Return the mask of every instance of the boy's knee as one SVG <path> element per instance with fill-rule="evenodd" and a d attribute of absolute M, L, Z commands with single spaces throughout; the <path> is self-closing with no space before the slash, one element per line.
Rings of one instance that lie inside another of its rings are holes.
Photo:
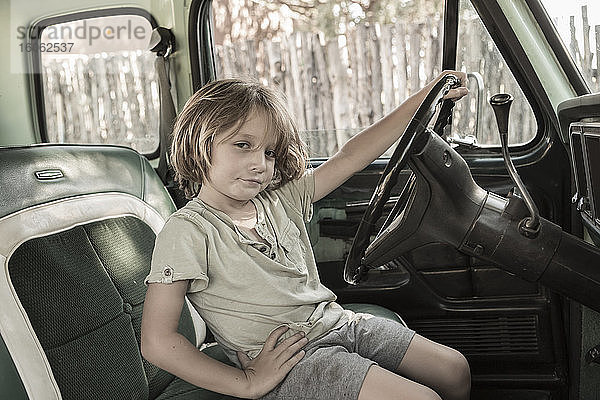
<path fill-rule="evenodd" d="M 470 379 L 470 368 L 467 360 L 462 353 L 456 350 L 452 350 L 450 359 L 451 365 L 456 372 L 457 376 Z"/>
<path fill-rule="evenodd" d="M 442 400 L 442 399 L 434 390 L 427 387 L 424 387 L 423 392 L 419 393 L 418 400 Z"/>
<path fill-rule="evenodd" d="M 447 385 L 448 392 L 452 394 L 452 398 L 467 398 L 471 387 L 471 377 L 469 364 L 465 357 L 459 352 L 453 349 L 448 356 L 447 362 L 449 375 L 448 376 Z"/>

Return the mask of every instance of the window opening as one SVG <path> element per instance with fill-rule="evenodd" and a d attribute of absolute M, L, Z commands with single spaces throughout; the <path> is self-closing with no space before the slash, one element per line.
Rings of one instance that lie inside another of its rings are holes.
<path fill-rule="evenodd" d="M 566 1 L 562 0 L 542 0 L 541 2 L 547 11 L 563 42 L 592 92 L 600 92 L 599 60 L 600 56 L 600 5 L 597 1 L 587 0 Z"/>
<path fill-rule="evenodd" d="M 375 1 L 347 2 L 339 1 L 323 2 L 308 0 L 293 4 L 285 1 L 259 2 L 248 0 L 214 0 L 212 6 L 217 78 L 252 77 L 267 85 L 276 87 L 286 95 L 289 109 L 295 116 L 312 157 L 330 157 L 352 136 L 379 119 L 439 74 L 441 63 L 443 18 L 443 1 Z"/>
<path fill-rule="evenodd" d="M 42 78 L 43 110 L 45 116 L 46 136 L 47 142 L 68 143 L 115 144 L 129 146 L 141 153 L 148 154 L 157 151 L 159 140 L 159 124 L 160 106 L 157 77 L 154 66 L 155 54 L 148 49 L 153 25 L 145 16 L 123 14 L 84 18 L 48 25 L 33 30 L 34 39 L 39 39 L 30 43 L 39 51 L 40 64 L 35 66 Z"/>
<path fill-rule="evenodd" d="M 454 137 L 465 138 L 475 138 L 478 145 L 499 146 L 500 142 L 497 126 L 493 111 L 489 103 L 489 98 L 496 93 L 509 93 L 515 98 L 511 108 L 509 123 L 509 146 L 525 144 L 533 139 L 537 132 L 537 122 L 532 109 L 520 87 L 489 34 L 476 11 L 469 0 L 460 0 L 459 5 L 459 21 L 457 51 L 457 68 L 469 74 L 469 86 L 470 94 L 456 105 L 453 117 L 452 133 Z"/>

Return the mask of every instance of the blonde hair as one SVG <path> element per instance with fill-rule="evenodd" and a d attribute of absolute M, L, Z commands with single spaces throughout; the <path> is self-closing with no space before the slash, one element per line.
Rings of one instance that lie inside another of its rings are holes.
<path fill-rule="evenodd" d="M 207 178 L 208 170 L 211 165 L 211 149 L 216 137 L 229 130 L 233 130 L 228 136 L 220 140 L 225 140 L 235 135 L 253 112 L 259 112 L 265 118 L 267 125 L 267 136 L 273 137 L 275 142 L 275 170 L 273 180 L 267 189 L 274 189 L 292 180 L 300 178 L 305 173 L 308 157 L 306 146 L 299 137 L 297 127 L 291 115 L 286 109 L 280 96 L 274 91 L 254 81 L 235 79 L 226 79 L 210 82 L 195 93 L 185 104 L 174 125 L 172 145 L 170 155 L 171 164 L 175 173 L 174 178 L 189 199 L 198 195 L 201 185 Z"/>

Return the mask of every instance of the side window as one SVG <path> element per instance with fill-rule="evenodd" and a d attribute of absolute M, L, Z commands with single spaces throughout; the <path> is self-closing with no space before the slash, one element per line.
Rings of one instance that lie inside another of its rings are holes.
<path fill-rule="evenodd" d="M 42 21 L 33 28 L 31 47 L 38 57 L 34 57 L 34 67 L 41 77 L 38 90 L 42 90 L 43 104 L 38 105 L 38 114 L 45 123 L 45 138 L 48 142 L 69 143 L 114 144 L 129 146 L 144 154 L 156 152 L 159 141 L 159 101 L 157 77 L 154 66 L 155 53 L 148 51 L 152 29 L 150 21 L 144 15 L 122 14 L 87 18 L 74 15 L 61 18 L 62 22 Z"/>
<path fill-rule="evenodd" d="M 489 145 L 500 146 L 500 140 L 493 111 L 487 100 L 495 93 L 510 93 L 514 98 L 509 119 L 509 146 L 527 143 L 536 136 L 537 130 L 537 123 L 531 107 L 503 58 L 469 0 L 459 0 L 459 24 L 456 68 L 469 73 L 469 86 L 470 94 L 465 100 L 457 103 L 454 114 L 452 131 L 453 135 L 462 137 L 469 136 L 474 137 L 479 145 Z"/>
<path fill-rule="evenodd" d="M 215 53 L 218 78 L 250 76 L 283 92 L 302 132 L 303 138 L 308 144 L 311 157 L 330 157 L 355 133 L 379 119 L 423 86 L 440 72 L 442 46 L 443 1 L 396 2 L 392 1 L 331 2 L 307 1 L 298 6 L 285 1 L 257 2 L 250 0 L 212 0 Z"/>
<path fill-rule="evenodd" d="M 600 92 L 600 5 L 597 0 L 582 0 L 575 2 L 569 2 L 546 0 L 541 0 L 543 4 L 573 60 L 579 69 L 592 92 Z"/>

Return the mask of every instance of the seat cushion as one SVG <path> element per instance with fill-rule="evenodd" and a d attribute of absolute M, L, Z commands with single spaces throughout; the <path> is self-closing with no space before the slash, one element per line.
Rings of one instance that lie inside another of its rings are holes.
<path fill-rule="evenodd" d="M 9 273 L 16 291 L 50 363 L 55 378 L 65 399 L 86 398 L 129 398 L 150 399 L 159 396 L 175 377 L 142 360 L 139 351 L 140 329 L 142 310 L 146 289 L 143 282 L 148 271 L 155 235 L 147 225 L 133 216 L 124 216 L 93 222 L 50 235 L 28 240 L 17 248 L 9 262 Z M 184 307 L 179 330 L 193 342 L 195 338 L 189 310 Z"/>

